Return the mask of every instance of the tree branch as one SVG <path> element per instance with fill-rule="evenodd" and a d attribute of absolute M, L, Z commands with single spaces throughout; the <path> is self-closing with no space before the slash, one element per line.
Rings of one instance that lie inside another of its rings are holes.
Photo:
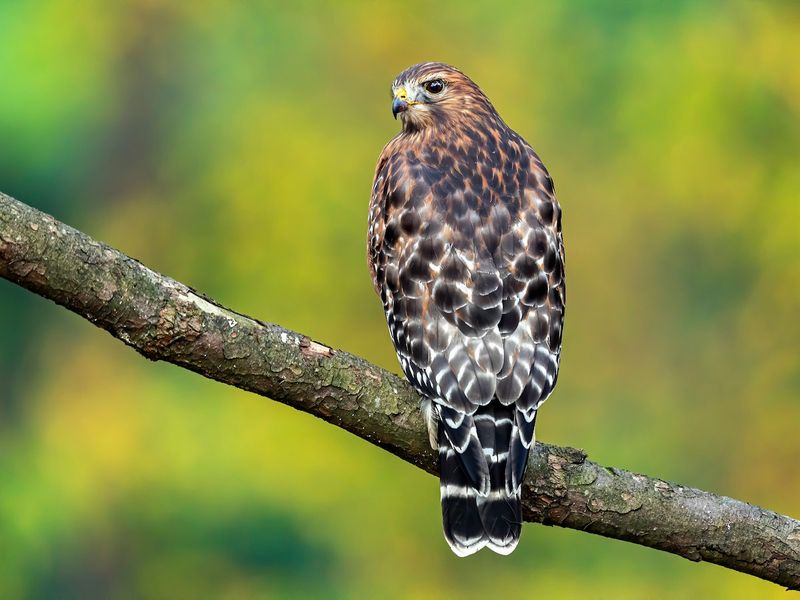
<path fill-rule="evenodd" d="M 218 381 L 265 396 L 317 416 L 383 448 L 430 473 L 437 473 L 436 453 L 428 445 L 426 429 L 418 408 L 420 398 L 404 380 L 344 351 L 334 350 L 298 333 L 236 313 L 180 283 L 151 270 L 135 260 L 34 209 L 0 193 L 0 276 L 74 311 L 150 359 L 167 361 Z M 528 471 L 523 494 L 524 520 L 577 529 L 670 552 L 695 561 L 708 561 L 795 589 L 800 589 L 800 521 L 733 499 L 592 463 L 581 450 L 537 443 Z"/>

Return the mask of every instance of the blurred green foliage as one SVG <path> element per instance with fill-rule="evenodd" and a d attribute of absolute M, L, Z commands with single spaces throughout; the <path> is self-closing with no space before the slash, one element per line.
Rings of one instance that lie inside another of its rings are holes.
<path fill-rule="evenodd" d="M 291 327 L 398 371 L 365 264 L 366 209 L 376 155 L 398 128 L 389 113 L 388 84 L 407 65 L 432 58 L 458 65 L 480 83 L 506 120 L 533 144 L 552 172 L 564 210 L 570 292 L 560 385 L 538 420 L 541 439 L 586 448 L 596 460 L 730 495 L 797 516 L 800 512 L 800 365 L 800 164 L 800 10 L 797 3 L 736 1 L 491 3 L 223 2 L 4 0 L 0 5 L 0 188 L 248 314 Z M 516 554 L 456 559 L 441 538 L 437 486 L 431 476 L 306 415 L 169 366 L 149 363 L 75 316 L 0 280 L 0 598 L 505 597 L 610 598 L 779 597 L 780 588 L 737 573 L 573 531 L 528 525 Z"/>

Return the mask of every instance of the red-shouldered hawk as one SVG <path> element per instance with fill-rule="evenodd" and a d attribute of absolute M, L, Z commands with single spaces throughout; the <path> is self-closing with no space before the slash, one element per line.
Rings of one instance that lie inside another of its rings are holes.
<path fill-rule="evenodd" d="M 520 493 L 538 409 L 554 388 L 558 374 L 565 303 L 564 258 L 560 210 L 549 174 L 532 148 L 505 124 L 481 89 L 459 70 L 441 63 L 423 63 L 404 70 L 392 84 L 392 113 L 401 117 L 402 131 L 384 147 L 376 168 L 369 213 L 368 256 L 373 283 L 382 300 L 391 337 L 407 379 L 422 393 L 432 446 L 438 448 L 444 535 L 453 551 L 462 557 L 486 547 L 505 555 L 517 546 L 521 529 Z"/>

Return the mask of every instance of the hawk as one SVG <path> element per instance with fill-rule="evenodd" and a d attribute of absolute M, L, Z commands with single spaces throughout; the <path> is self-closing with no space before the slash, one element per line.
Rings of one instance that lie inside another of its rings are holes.
<path fill-rule="evenodd" d="M 438 449 L 444 536 L 456 555 L 467 556 L 486 546 L 500 554 L 510 554 L 518 543 L 521 530 L 520 492 L 534 433 L 537 411 L 553 390 L 558 376 L 565 302 L 564 259 L 560 209 L 550 177 L 541 160 L 525 140 L 506 125 L 482 90 L 461 71 L 442 63 L 428 62 L 405 69 L 392 84 L 392 113 L 402 121 L 402 131 L 384 147 L 376 168 L 369 211 L 368 257 L 373 283 L 382 301 L 391 338 L 406 377 L 421 394 L 432 447 Z"/>

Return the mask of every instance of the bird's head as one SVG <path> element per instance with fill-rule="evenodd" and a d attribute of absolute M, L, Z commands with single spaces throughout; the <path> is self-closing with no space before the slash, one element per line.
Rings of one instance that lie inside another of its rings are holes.
<path fill-rule="evenodd" d="M 446 127 L 486 112 L 495 112 L 486 97 L 477 85 L 458 69 L 442 63 L 428 62 L 411 66 L 402 72 L 392 83 L 392 112 L 395 119 L 399 114 L 405 131 L 418 131 L 434 127 Z"/>

